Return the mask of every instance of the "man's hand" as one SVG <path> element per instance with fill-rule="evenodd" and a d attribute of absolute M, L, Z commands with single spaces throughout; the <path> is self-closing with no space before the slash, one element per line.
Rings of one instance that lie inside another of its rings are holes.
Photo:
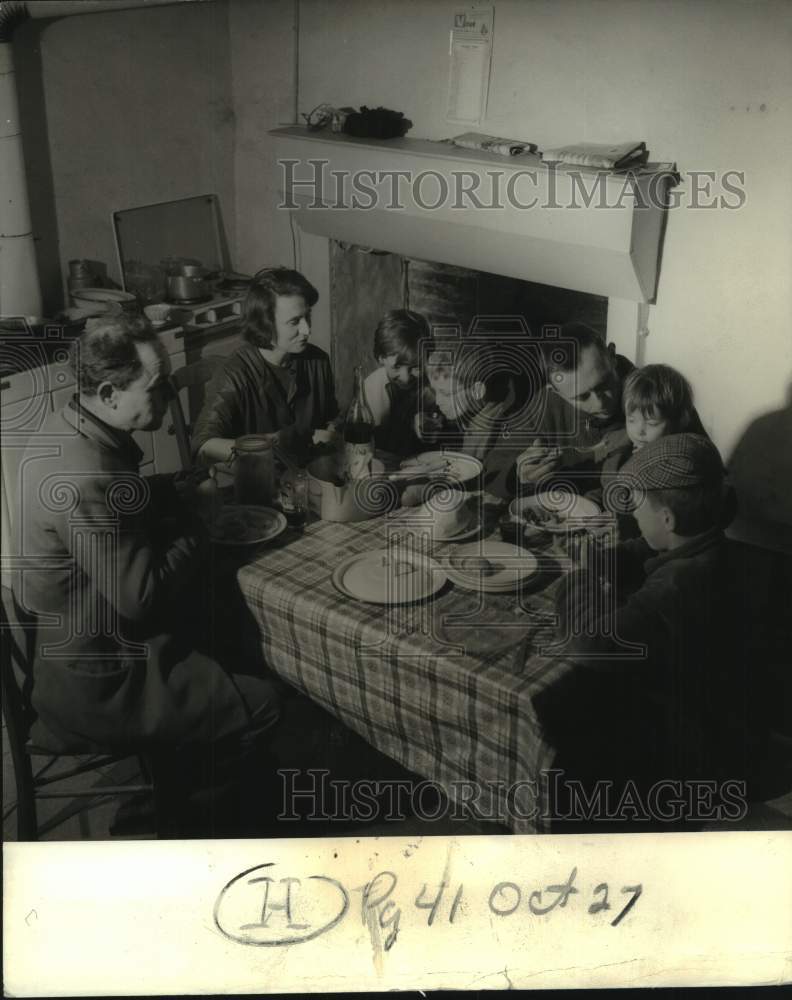
<path fill-rule="evenodd" d="M 223 498 L 213 475 L 199 472 L 192 472 L 181 475 L 175 485 L 181 501 L 191 512 L 207 524 L 211 524 L 216 518 L 222 508 Z"/>
<path fill-rule="evenodd" d="M 414 429 L 417 437 L 422 441 L 431 442 L 437 439 L 438 435 L 443 428 L 444 424 L 444 420 L 442 416 L 439 412 L 420 412 L 415 415 L 414 422 Z"/>
<path fill-rule="evenodd" d="M 547 475 L 556 470 L 561 464 L 561 453 L 559 448 L 543 446 L 539 438 L 536 438 L 531 446 L 519 455 L 516 462 L 518 482 L 525 484 L 537 482 Z"/>

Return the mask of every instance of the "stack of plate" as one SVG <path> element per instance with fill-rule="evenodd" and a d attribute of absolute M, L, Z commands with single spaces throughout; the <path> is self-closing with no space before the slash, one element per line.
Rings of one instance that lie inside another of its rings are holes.
<path fill-rule="evenodd" d="M 118 289 L 100 288 L 82 288 L 71 291 L 71 297 L 76 307 L 84 307 L 101 306 L 106 309 L 108 305 L 115 304 L 120 305 L 124 311 L 136 311 L 138 304 L 136 297 L 132 294 Z"/>
<path fill-rule="evenodd" d="M 449 579 L 462 588 L 490 593 L 505 593 L 513 590 L 535 576 L 540 567 L 535 556 L 525 548 L 504 542 L 487 540 L 483 542 L 460 546 L 449 560 L 445 570 Z"/>

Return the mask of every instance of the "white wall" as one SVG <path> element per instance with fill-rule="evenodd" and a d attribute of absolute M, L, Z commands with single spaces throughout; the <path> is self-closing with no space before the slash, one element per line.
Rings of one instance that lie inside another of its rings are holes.
<path fill-rule="evenodd" d="M 111 211 L 210 192 L 219 195 L 230 246 L 234 245 L 234 109 L 232 105 L 227 10 L 223 0 L 212 3 L 91 14 L 25 24 L 15 37 L 16 60 L 20 68 L 20 103 L 35 234 L 40 242 L 45 297 L 52 312 L 60 303 L 59 261 L 65 279 L 68 259 L 85 257 L 106 262 L 113 277 L 118 278 L 111 222 Z"/>
<path fill-rule="evenodd" d="M 785 406 L 792 372 L 792 183 L 792 5 L 782 1 L 696 0 L 495 0 L 494 54 L 488 115 L 479 130 L 533 140 L 544 146 L 561 142 L 646 139 L 653 159 L 676 161 L 680 170 L 745 170 L 746 202 L 742 210 L 676 210 L 669 219 L 657 304 L 652 310 L 646 360 L 673 363 L 693 381 L 703 421 L 727 456 L 750 422 L 759 415 Z M 409 136 L 440 139 L 465 130 L 444 122 L 449 29 L 456 4 L 442 0 L 337 0 L 300 0 L 300 111 L 320 103 L 385 106 L 401 110 L 415 123 Z"/>
<path fill-rule="evenodd" d="M 277 210 L 278 176 L 272 145 L 267 133 L 271 129 L 294 122 L 294 0 L 232 0 L 229 9 L 229 32 L 233 97 L 236 123 L 235 172 L 236 198 L 237 268 L 250 274 L 261 268 L 281 264 L 292 266 L 294 262 L 288 212 Z"/>

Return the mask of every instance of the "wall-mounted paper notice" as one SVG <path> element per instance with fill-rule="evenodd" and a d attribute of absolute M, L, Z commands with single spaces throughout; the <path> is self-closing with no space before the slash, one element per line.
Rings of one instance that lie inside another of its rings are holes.
<path fill-rule="evenodd" d="M 471 124 L 478 124 L 486 112 L 491 62 L 493 19 L 493 7 L 487 7 L 456 11 L 453 16 L 453 25 L 450 35 L 448 100 L 446 118 L 450 121 Z"/>

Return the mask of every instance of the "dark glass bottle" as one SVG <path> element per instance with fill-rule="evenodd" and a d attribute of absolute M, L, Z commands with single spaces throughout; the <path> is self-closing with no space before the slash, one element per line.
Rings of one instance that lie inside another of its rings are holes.
<path fill-rule="evenodd" d="M 374 455 L 374 417 L 365 396 L 362 368 L 356 366 L 353 399 L 347 414 L 344 426 L 344 461 L 346 476 L 349 480 L 367 477 L 371 472 L 371 465 Z"/>

